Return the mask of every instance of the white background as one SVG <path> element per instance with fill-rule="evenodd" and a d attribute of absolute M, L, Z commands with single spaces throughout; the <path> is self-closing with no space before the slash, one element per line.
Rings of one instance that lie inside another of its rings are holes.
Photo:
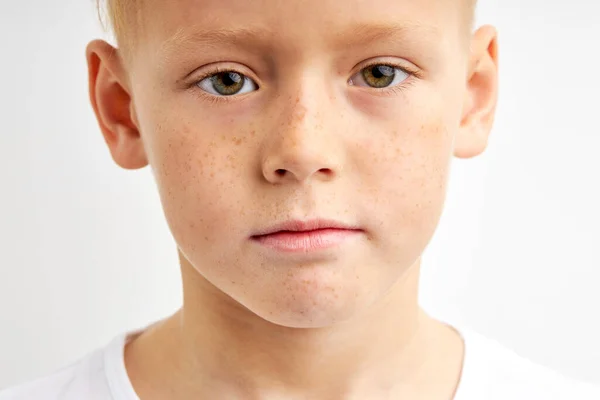
<path fill-rule="evenodd" d="M 600 3 L 589 0 L 481 0 L 477 23 L 494 23 L 500 30 L 501 92 L 497 120 L 488 151 L 480 159 L 455 161 L 446 210 L 437 233 L 428 250 L 423 267 L 421 302 L 431 313 L 460 321 L 539 363 L 582 380 L 600 383 L 600 125 Z M 84 355 L 122 331 L 137 328 L 174 311 L 180 305 L 181 295 L 175 246 L 165 223 L 150 171 L 124 171 L 113 165 L 88 103 L 84 47 L 91 38 L 104 36 L 90 0 L 0 0 L 0 388 L 45 374 Z"/>

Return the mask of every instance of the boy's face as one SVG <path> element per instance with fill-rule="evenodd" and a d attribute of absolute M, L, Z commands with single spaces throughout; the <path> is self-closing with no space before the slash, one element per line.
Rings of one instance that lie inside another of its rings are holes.
<path fill-rule="evenodd" d="M 375 303 L 417 262 L 433 234 L 442 210 L 451 156 L 473 156 L 483 150 L 494 110 L 495 76 L 474 77 L 469 51 L 468 21 L 462 0 L 397 0 L 389 2 L 322 0 L 147 0 L 141 13 L 143 27 L 127 66 L 127 80 L 112 68 L 125 91 L 116 95 L 107 77 L 97 79 L 96 108 L 115 161 L 127 168 L 138 168 L 149 162 L 155 175 L 166 217 L 183 257 L 210 283 L 267 321 L 291 327 L 324 326 L 347 319 Z M 316 251 L 290 253 L 270 248 L 255 239 L 254 235 L 280 222 L 317 218 L 335 220 L 361 228 L 336 246 Z M 495 40 L 488 31 L 488 43 Z"/>

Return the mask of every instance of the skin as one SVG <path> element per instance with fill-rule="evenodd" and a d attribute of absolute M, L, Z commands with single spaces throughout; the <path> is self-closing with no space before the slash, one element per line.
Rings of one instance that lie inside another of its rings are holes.
<path fill-rule="evenodd" d="M 418 286 L 421 257 L 434 232 L 443 208 L 451 158 L 470 158 L 484 151 L 493 120 L 497 94 L 497 41 L 495 28 L 486 25 L 467 35 L 461 10 L 454 0 L 398 0 L 379 7 L 362 0 L 307 0 L 202 0 L 147 0 L 134 46 L 127 54 L 98 39 L 87 45 L 91 102 L 112 157 L 124 169 L 152 167 L 168 224 L 179 248 L 184 293 L 182 309 L 144 332 L 126 346 L 125 361 L 132 384 L 142 400 L 171 398 L 268 399 L 451 399 L 461 378 L 464 344 L 456 331 L 426 314 L 418 305 Z M 269 250 L 250 239 L 257 231 L 289 219 L 331 218 L 360 227 L 361 231 L 338 247 L 317 253 L 288 255 Z M 253 79 L 258 90 L 227 97 L 217 97 L 194 84 L 217 69 L 235 71 Z M 386 88 L 372 88 L 359 76 L 370 62 L 394 65 L 398 83 Z M 205 34 L 218 29 L 237 29 L 235 38 Z M 261 31 L 252 37 L 240 37 L 242 29 Z M 374 27 L 388 30 L 371 36 Z"/>

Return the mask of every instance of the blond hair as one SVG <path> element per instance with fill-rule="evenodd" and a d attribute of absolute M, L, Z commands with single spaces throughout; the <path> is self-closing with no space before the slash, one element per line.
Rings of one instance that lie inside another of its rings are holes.
<path fill-rule="evenodd" d="M 103 23 L 107 20 L 118 44 L 122 46 L 131 46 L 135 35 L 130 34 L 128 31 L 133 25 L 140 29 L 142 0 L 96 0 L 99 14 Z M 477 0 L 461 0 L 465 3 L 468 28 L 470 30 L 472 26 Z"/>
<path fill-rule="evenodd" d="M 131 25 L 135 26 L 139 25 L 139 20 L 137 25 L 133 25 L 140 17 L 141 0 L 95 0 L 97 5 L 98 14 L 102 23 L 106 29 L 107 25 L 112 32 L 117 42 L 122 48 L 133 44 L 132 42 L 135 35 L 131 34 Z"/>
<path fill-rule="evenodd" d="M 112 30 L 117 38 L 122 37 L 123 32 L 126 25 L 125 18 L 125 9 L 130 8 L 131 4 L 134 0 L 97 0 L 98 13 L 103 23 L 106 23 L 106 16 L 108 16 L 108 22 Z"/>

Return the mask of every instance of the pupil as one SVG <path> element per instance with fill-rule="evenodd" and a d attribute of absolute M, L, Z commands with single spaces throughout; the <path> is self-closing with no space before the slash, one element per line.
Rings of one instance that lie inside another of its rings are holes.
<path fill-rule="evenodd" d="M 241 77 L 239 74 L 231 72 L 227 72 L 229 73 L 225 73 L 222 79 L 224 85 L 229 86 L 234 85 L 240 83 L 241 79 Z"/>
<path fill-rule="evenodd" d="M 382 65 L 380 66 L 375 66 L 372 71 L 372 75 L 376 78 L 380 78 L 392 76 L 394 71 L 392 67 Z"/>

